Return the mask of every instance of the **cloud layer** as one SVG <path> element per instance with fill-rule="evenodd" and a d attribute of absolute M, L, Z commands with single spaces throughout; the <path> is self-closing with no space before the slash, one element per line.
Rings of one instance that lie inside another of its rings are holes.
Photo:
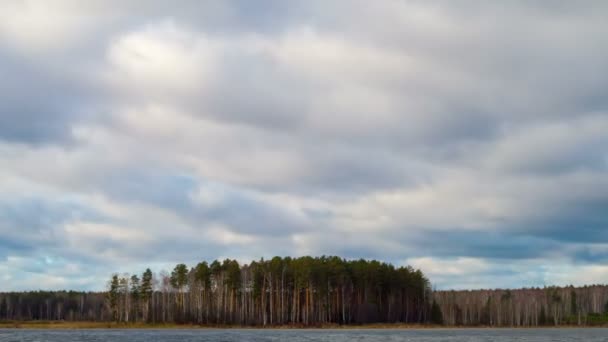
<path fill-rule="evenodd" d="M 9 1 L 0 5 L 0 272 L 3 290 L 50 288 L 102 289 L 110 272 L 169 268 L 173 263 L 228 257 L 245 260 L 275 255 L 336 254 L 351 258 L 367 257 L 423 268 L 438 288 L 512 287 L 595 282 L 608 280 L 608 176 L 608 30 L 606 2 L 564 3 L 522 3 L 395 1 L 364 2 L 352 1 L 265 1 L 255 4 L 245 1 L 182 1 L 179 6 L 166 2 L 64 1 L 49 6 L 41 1 Z"/>

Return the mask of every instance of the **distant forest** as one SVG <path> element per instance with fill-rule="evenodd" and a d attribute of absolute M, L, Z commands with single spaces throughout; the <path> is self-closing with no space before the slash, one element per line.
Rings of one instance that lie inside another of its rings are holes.
<path fill-rule="evenodd" d="M 149 269 L 140 274 L 115 274 L 108 280 L 106 292 L 17 292 L 0 294 L 0 321 L 56 320 L 75 321 L 166 323 L 216 325 L 273 326 L 279 325 L 310 326 L 377 323 L 436 324 L 471 326 L 502 326 L 595 325 L 608 323 L 608 286 L 598 286 L 508 290 L 432 291 L 429 281 L 421 271 L 408 267 L 399 267 L 373 260 L 346 260 L 336 256 L 296 258 L 277 257 L 241 265 L 235 260 L 202 262 L 192 268 L 180 263 L 170 272 L 155 274 Z"/>
<path fill-rule="evenodd" d="M 433 293 L 435 305 L 443 323 L 453 326 L 474 326 L 478 325 L 491 326 L 547 326 L 570 325 L 608 325 L 608 285 L 594 285 L 581 287 L 552 287 L 511 290 L 438 291 Z"/>

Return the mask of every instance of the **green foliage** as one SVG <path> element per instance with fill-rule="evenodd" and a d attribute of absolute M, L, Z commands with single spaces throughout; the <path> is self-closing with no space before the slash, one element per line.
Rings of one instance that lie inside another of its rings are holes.
<path fill-rule="evenodd" d="M 107 298 L 112 315 L 113 320 L 118 320 L 118 302 L 120 294 L 120 281 L 118 275 L 114 274 L 111 279 L 109 283 L 109 288 L 107 294 Z"/>
<path fill-rule="evenodd" d="M 539 325 L 546 325 L 548 322 L 546 313 L 544 305 L 543 307 L 542 305 L 539 317 Z"/>
<path fill-rule="evenodd" d="M 131 288 L 130 290 L 132 298 L 136 301 L 140 299 L 141 291 L 140 279 L 137 275 L 133 275 L 130 280 Z"/>
<path fill-rule="evenodd" d="M 511 300 L 512 296 L 512 294 L 510 290 L 507 290 L 501 297 L 501 301 L 504 302 L 509 302 Z"/>
<path fill-rule="evenodd" d="M 142 276 L 140 288 L 141 296 L 141 298 L 145 301 L 149 300 L 151 298 L 153 291 L 153 276 L 152 272 L 148 267 L 143 274 Z"/>
<path fill-rule="evenodd" d="M 184 264 L 177 264 L 171 274 L 170 281 L 171 285 L 180 292 L 187 284 L 188 278 L 188 269 L 186 265 Z"/>
<path fill-rule="evenodd" d="M 433 301 L 431 308 L 431 322 L 434 324 L 443 324 L 443 315 L 440 306 L 438 305 L 436 301 Z"/>
<path fill-rule="evenodd" d="M 201 286 L 205 289 L 209 289 L 210 287 L 210 283 L 211 271 L 209 267 L 207 262 L 203 261 L 196 266 L 194 270 L 194 275 L 195 279 L 199 284 Z"/>
<path fill-rule="evenodd" d="M 241 287 L 241 273 L 239 263 L 235 260 L 225 259 L 222 268 L 226 274 L 226 284 L 229 289 L 235 290 Z"/>
<path fill-rule="evenodd" d="M 587 324 L 592 325 L 608 325 L 608 313 L 601 313 L 603 314 L 597 313 L 587 314 Z"/>

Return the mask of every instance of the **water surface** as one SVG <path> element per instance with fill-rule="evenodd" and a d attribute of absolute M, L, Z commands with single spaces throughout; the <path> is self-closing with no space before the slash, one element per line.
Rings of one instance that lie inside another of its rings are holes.
<path fill-rule="evenodd" d="M 580 341 L 593 342 L 608 341 L 608 329 L 473 329 L 409 330 L 373 330 L 357 329 L 349 330 L 345 329 L 337 330 L 260 330 L 256 329 L 244 330 L 235 329 L 221 330 L 56 330 L 0 329 L 0 342 L 87 342 L 91 341 L 108 342 L 128 341 L 137 342 L 168 342 L 173 341 L 196 342 L 222 342 L 243 341 L 247 342 L 278 341 L 303 342 L 326 341 L 344 342 L 349 341 L 372 342 L 396 341 L 443 342 L 477 342 L 488 341 L 505 342 L 509 341 L 528 342 L 565 342 Z"/>

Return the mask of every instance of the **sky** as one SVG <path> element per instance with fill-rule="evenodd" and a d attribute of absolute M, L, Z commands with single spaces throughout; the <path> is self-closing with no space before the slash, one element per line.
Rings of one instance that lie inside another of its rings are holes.
<path fill-rule="evenodd" d="M 103 290 L 112 272 L 170 271 L 176 263 L 231 258 L 246 262 L 271 256 L 336 255 L 351 259 L 370 258 L 423 269 L 436 289 L 503 288 L 608 283 L 608 1 L 408 1 L 394 0 L 194 1 L 8 0 L 0 2 L 0 291 L 50 289 Z"/>

